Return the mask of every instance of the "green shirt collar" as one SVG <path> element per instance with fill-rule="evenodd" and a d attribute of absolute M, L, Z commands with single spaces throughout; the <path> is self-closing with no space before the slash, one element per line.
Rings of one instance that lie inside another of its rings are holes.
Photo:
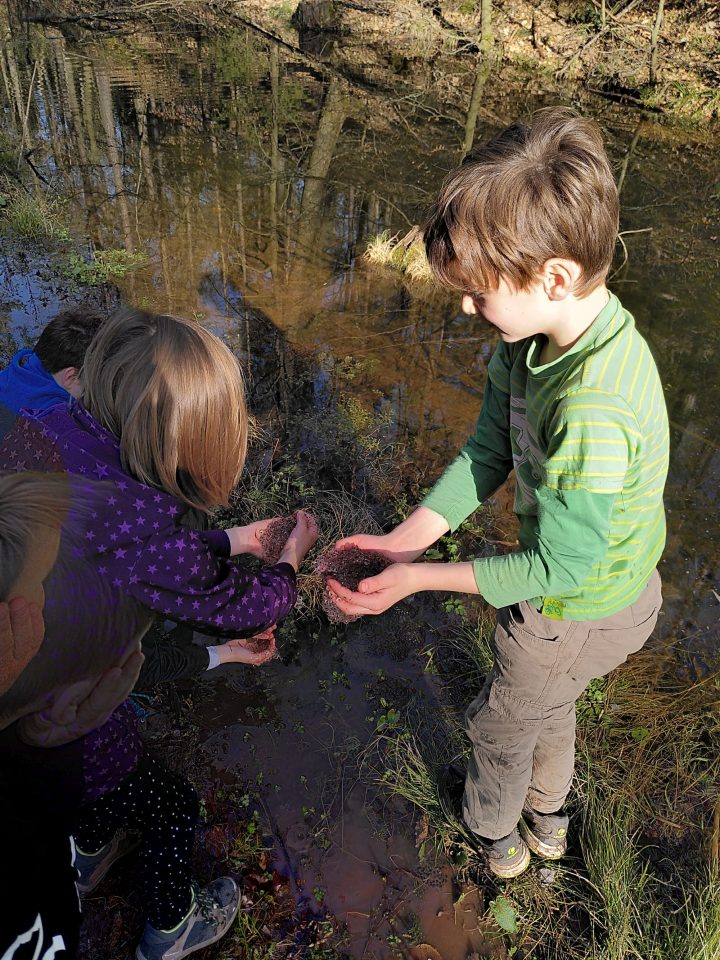
<path fill-rule="evenodd" d="M 547 364 L 534 364 L 532 360 L 540 354 L 545 338 L 541 335 L 534 336 L 530 342 L 526 356 L 526 362 L 529 373 L 535 377 L 549 377 L 563 372 L 577 361 L 578 356 L 597 346 L 617 331 L 617 325 L 612 323 L 614 319 L 624 312 L 618 298 L 610 292 L 609 301 L 588 328 L 570 349 L 557 359 Z"/>

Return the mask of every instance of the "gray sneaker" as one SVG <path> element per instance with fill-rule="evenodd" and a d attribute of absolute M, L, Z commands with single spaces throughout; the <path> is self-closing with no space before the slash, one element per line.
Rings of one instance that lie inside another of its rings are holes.
<path fill-rule="evenodd" d="M 535 853 L 544 858 L 553 860 L 562 858 L 567 850 L 567 835 L 569 823 L 569 816 L 559 813 L 541 814 L 527 807 L 523 811 L 522 818 L 519 824 L 519 831 L 527 846 Z"/>
<path fill-rule="evenodd" d="M 487 859 L 488 867 L 493 874 L 504 879 L 516 877 L 526 870 L 530 862 L 530 851 L 515 828 L 507 837 L 493 841 L 477 838 L 478 846 L 484 853 Z"/>
<path fill-rule="evenodd" d="M 179 960 L 217 941 L 228 932 L 236 916 L 240 902 L 240 892 L 233 878 L 223 877 L 212 882 L 203 889 L 193 886 L 193 904 L 189 917 L 179 928 L 171 932 L 158 931 L 148 923 L 135 953 L 136 960 Z"/>
<path fill-rule="evenodd" d="M 79 872 L 77 887 L 81 897 L 85 897 L 95 889 L 103 879 L 113 863 L 136 848 L 140 842 L 140 838 L 137 834 L 128 832 L 123 829 L 119 829 L 111 841 L 93 855 L 85 854 L 76 848 L 75 866 Z"/>

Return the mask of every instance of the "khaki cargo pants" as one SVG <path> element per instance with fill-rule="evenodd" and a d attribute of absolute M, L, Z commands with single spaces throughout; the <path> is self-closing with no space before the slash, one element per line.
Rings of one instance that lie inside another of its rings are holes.
<path fill-rule="evenodd" d="M 574 767 L 575 729 L 575 701 L 592 679 L 604 676 L 641 648 L 652 633 L 662 601 L 660 576 L 655 570 L 637 601 L 622 611 L 599 620 L 586 621 L 554 620 L 543 615 L 527 601 L 499 610 L 494 641 L 495 662 L 481 692 L 466 711 L 466 730 L 473 746 L 466 779 L 463 809 L 465 822 L 475 834 L 493 840 L 505 837 L 516 827 L 525 803 L 542 814 L 559 811 L 570 789 Z"/>

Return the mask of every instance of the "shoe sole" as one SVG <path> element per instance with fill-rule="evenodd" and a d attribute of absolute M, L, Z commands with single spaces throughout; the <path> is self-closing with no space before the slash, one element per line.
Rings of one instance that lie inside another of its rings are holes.
<path fill-rule="evenodd" d="M 552 844 L 548 844 L 543 841 L 536 835 L 532 831 L 523 819 L 518 826 L 519 832 L 526 845 L 536 854 L 544 859 L 555 860 L 561 859 L 566 854 L 567 848 L 567 840 L 563 841 L 562 845 Z"/>
<path fill-rule="evenodd" d="M 500 866 L 491 860 L 488 860 L 488 867 L 493 874 L 504 879 L 510 879 L 518 876 L 524 872 L 528 867 L 530 863 L 530 851 L 526 845 L 522 859 L 512 866 L 504 867 Z"/>

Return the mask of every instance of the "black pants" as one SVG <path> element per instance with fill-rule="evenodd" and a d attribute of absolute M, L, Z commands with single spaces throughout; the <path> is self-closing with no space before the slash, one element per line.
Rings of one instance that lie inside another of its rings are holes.
<path fill-rule="evenodd" d="M 182 624 L 168 632 L 158 623 L 153 625 L 143 639 L 142 646 L 145 660 L 135 687 L 135 692 L 153 693 L 158 684 L 197 676 L 208 670 L 209 656 L 206 648 L 192 642 L 193 632 L 191 628 Z"/>
<path fill-rule="evenodd" d="M 94 802 L 82 808 L 75 834 L 76 845 L 84 853 L 95 853 L 112 839 L 118 828 L 124 827 L 142 832 L 141 860 L 147 919 L 152 926 L 159 929 L 172 929 L 183 919 L 191 906 L 191 858 L 199 806 L 197 794 L 189 782 L 169 771 L 160 762 L 145 756 L 135 771 L 121 785 Z"/>

